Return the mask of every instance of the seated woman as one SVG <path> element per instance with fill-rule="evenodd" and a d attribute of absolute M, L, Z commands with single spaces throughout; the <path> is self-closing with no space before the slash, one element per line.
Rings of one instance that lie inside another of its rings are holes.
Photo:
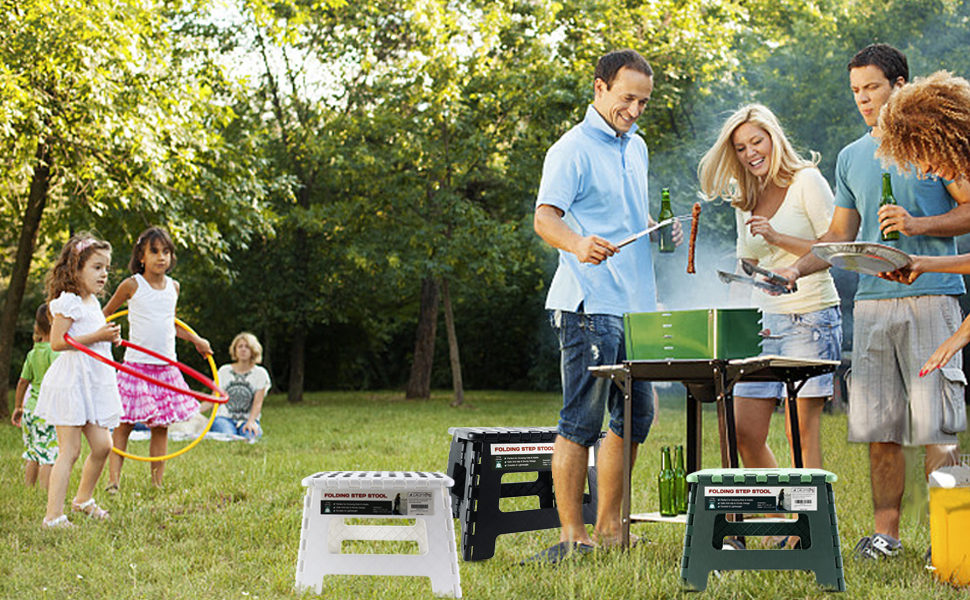
<path fill-rule="evenodd" d="M 255 335 L 244 331 L 235 337 L 230 346 L 230 355 L 234 362 L 220 367 L 218 373 L 220 386 L 227 392 L 229 399 L 225 404 L 218 405 L 216 417 L 211 428 L 211 432 L 244 436 L 254 441 L 262 436 L 262 430 L 260 425 L 261 409 L 266 394 L 271 386 L 271 380 L 265 368 L 258 365 L 262 360 L 262 347 Z"/>

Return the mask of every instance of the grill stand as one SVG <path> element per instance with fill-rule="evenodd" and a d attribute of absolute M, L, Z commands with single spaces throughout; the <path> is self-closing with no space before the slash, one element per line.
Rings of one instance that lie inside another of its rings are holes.
<path fill-rule="evenodd" d="M 816 360 L 766 356 L 739 360 L 711 359 L 645 360 L 626 361 L 617 365 L 590 367 L 593 376 L 609 378 L 623 390 L 624 405 L 623 458 L 623 481 L 621 545 L 629 546 L 631 501 L 632 441 L 631 422 L 633 380 L 682 382 L 687 389 L 686 408 L 687 446 L 686 469 L 689 474 L 700 470 L 702 454 L 702 419 L 701 402 L 717 401 L 723 468 L 739 468 L 733 402 L 733 387 L 739 381 L 782 381 L 786 387 L 789 416 L 792 426 L 792 451 L 796 468 L 803 467 L 796 401 L 798 392 L 808 379 L 833 371 L 840 365 L 838 361 Z"/>

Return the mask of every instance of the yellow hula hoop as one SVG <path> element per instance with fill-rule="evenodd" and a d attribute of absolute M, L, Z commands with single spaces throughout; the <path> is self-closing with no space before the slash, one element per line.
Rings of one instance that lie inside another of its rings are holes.
<path fill-rule="evenodd" d="M 146 457 L 131 454 L 112 445 L 111 451 L 123 457 L 134 460 L 145 462 L 160 462 L 177 457 L 187 452 L 197 445 L 205 436 L 209 431 L 214 421 L 217 411 L 217 407 L 213 406 L 211 410 L 211 415 L 205 427 L 198 437 L 185 447 L 177 451 L 162 456 L 154 457 Z M 219 382 L 218 377 L 217 368 L 211 354 L 206 356 L 212 372 L 214 382 L 218 387 Z M 176 317 L 175 320 L 176 325 L 181 327 L 193 335 L 198 335 L 191 327 Z M 127 315 L 129 311 L 126 309 L 113 314 L 106 319 L 109 322 L 117 318 Z"/>

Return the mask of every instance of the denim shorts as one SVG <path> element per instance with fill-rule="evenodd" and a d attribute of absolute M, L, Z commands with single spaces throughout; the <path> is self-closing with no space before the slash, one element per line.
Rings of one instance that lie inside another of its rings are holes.
<path fill-rule="evenodd" d="M 838 305 L 813 312 L 798 314 L 764 313 L 762 323 L 765 331 L 762 343 L 762 355 L 779 355 L 788 357 L 833 360 L 841 360 L 842 333 L 841 311 Z M 784 382 L 740 382 L 734 386 L 734 397 L 779 399 L 786 396 Z M 816 398 L 833 396 L 833 373 L 828 373 L 809 379 L 799 391 L 798 396 L 802 398 Z"/>
<path fill-rule="evenodd" d="M 610 412 L 609 429 L 618 436 L 623 436 L 623 392 L 610 378 L 596 377 L 589 372 L 589 367 L 620 364 L 626 358 L 622 317 L 609 315 L 576 313 L 561 311 L 550 311 L 551 324 L 560 342 L 563 403 L 557 434 L 584 447 L 592 447 L 600 437 L 605 411 Z M 631 413 L 632 442 L 641 444 L 646 438 L 653 420 L 653 407 L 651 387 L 648 382 L 635 381 L 633 385 Z"/>

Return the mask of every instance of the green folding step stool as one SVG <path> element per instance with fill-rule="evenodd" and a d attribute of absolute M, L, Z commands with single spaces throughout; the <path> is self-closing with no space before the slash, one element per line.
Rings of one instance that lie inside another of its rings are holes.
<path fill-rule="evenodd" d="M 682 584 L 702 591 L 706 589 L 710 570 L 813 570 L 818 583 L 831 591 L 846 591 L 832 482 L 838 480 L 835 474 L 820 469 L 705 469 L 688 475 L 690 490 L 681 574 Z M 724 548 L 724 538 L 730 536 L 796 536 L 800 538 L 800 549 L 736 550 Z M 797 515 L 797 520 L 786 519 L 782 522 L 736 522 L 727 520 L 727 515 L 738 513 L 787 513 Z"/>

